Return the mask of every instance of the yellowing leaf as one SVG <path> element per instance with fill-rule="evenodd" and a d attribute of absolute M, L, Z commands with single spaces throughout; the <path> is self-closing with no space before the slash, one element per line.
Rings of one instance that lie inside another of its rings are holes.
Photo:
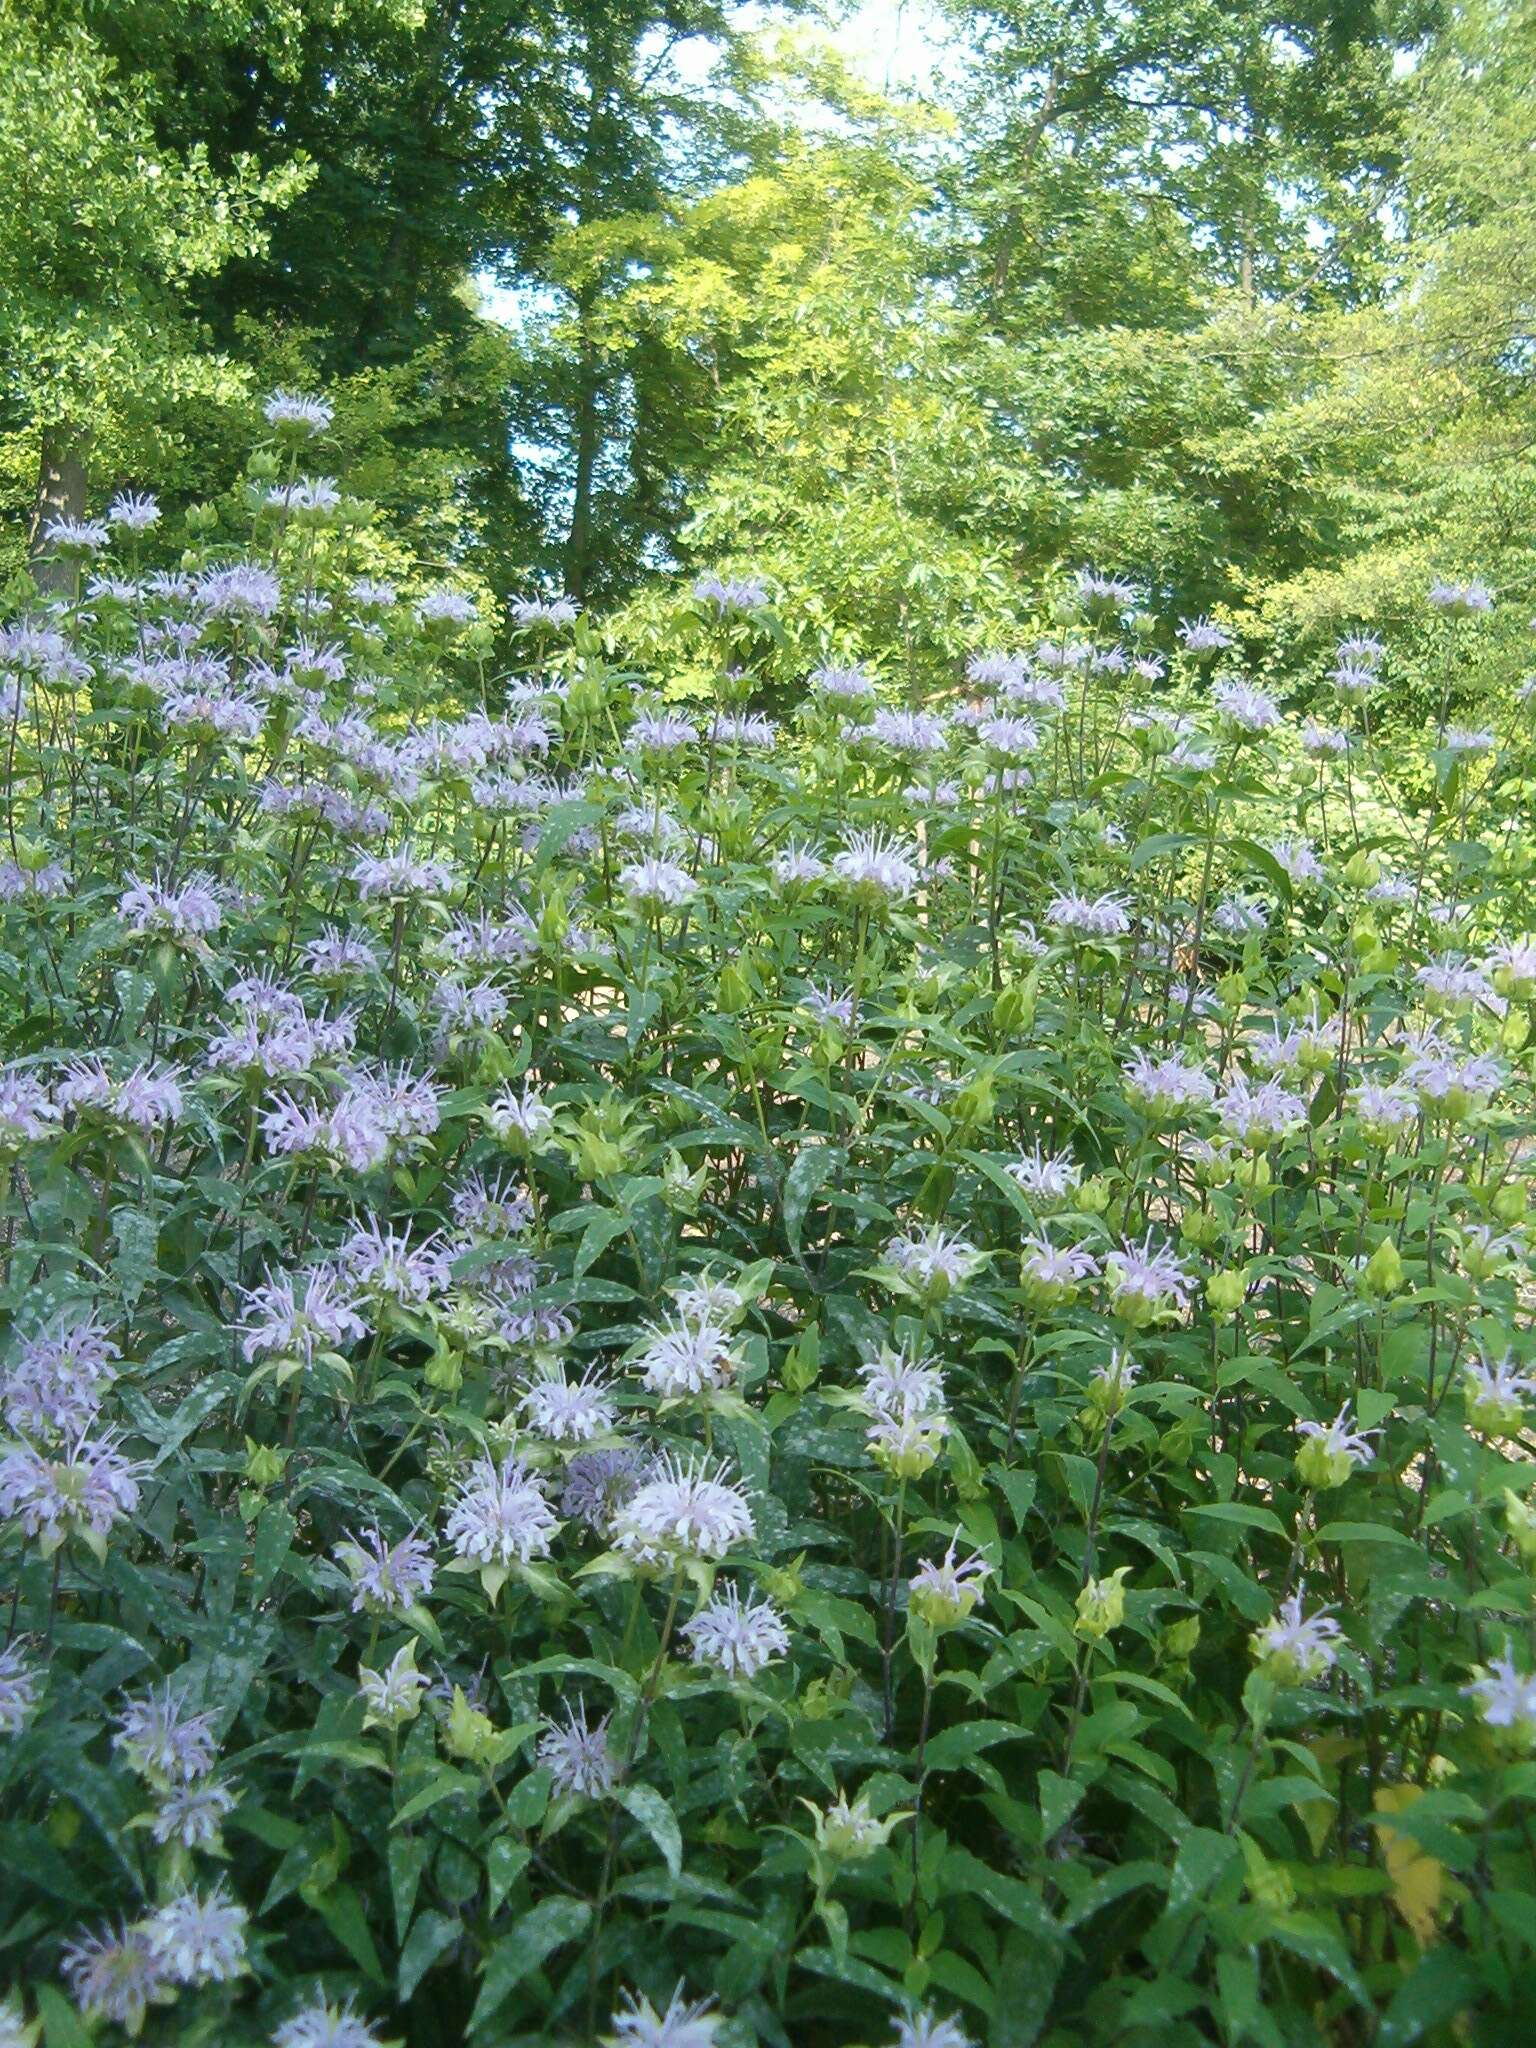
<path fill-rule="evenodd" d="M 1422 1947 L 1435 1939 L 1444 1885 L 1444 1867 L 1438 1860 L 1424 1852 L 1414 1840 L 1385 1825 L 1379 1829 L 1387 1872 L 1393 1886 L 1392 1901 Z M 1379 1813 L 1401 1812 L 1423 1796 L 1423 1788 L 1405 1783 L 1376 1788 L 1374 1806 Z"/>

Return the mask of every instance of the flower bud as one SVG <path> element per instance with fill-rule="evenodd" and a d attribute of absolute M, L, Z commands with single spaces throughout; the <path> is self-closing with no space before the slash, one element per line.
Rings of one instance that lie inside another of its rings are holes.
<path fill-rule="evenodd" d="M 965 1127 L 979 1127 L 989 1123 L 993 1114 L 994 1094 L 991 1074 L 983 1071 L 958 1091 L 952 1104 L 956 1122 Z"/>
<path fill-rule="evenodd" d="M 562 890 L 555 888 L 550 891 L 542 906 L 538 926 L 538 940 L 541 950 L 547 953 L 556 953 L 563 947 L 569 931 L 569 919 Z"/>
<path fill-rule="evenodd" d="M 1260 1151 L 1250 1156 L 1233 1158 L 1231 1170 L 1233 1184 L 1255 1198 L 1267 1193 L 1274 1182 L 1269 1157 Z"/>
<path fill-rule="evenodd" d="M 1089 1581 L 1077 1597 L 1075 1632 L 1088 1641 L 1099 1641 L 1124 1620 L 1125 1601 L 1124 1580 L 1128 1575 L 1130 1567 L 1121 1567 L 1107 1577 Z"/>
<path fill-rule="evenodd" d="M 1356 852 L 1344 866 L 1342 872 L 1343 879 L 1348 886 L 1354 889 L 1365 889 L 1374 886 L 1381 878 L 1380 862 L 1363 849 Z"/>
<path fill-rule="evenodd" d="M 424 1381 L 430 1387 L 440 1392 L 455 1393 L 462 1387 L 464 1375 L 462 1354 L 441 1344 L 429 1360 L 423 1372 Z"/>
<path fill-rule="evenodd" d="M 716 1006 L 723 1015 L 734 1016 L 748 1008 L 753 998 L 753 991 L 747 975 L 737 962 L 729 961 L 721 972 L 717 983 Z"/>
<path fill-rule="evenodd" d="M 1033 1025 L 1036 1003 L 1034 991 L 1026 983 L 1004 987 L 993 1001 L 992 1020 L 995 1030 L 1002 1036 L 1026 1034 Z"/>
<path fill-rule="evenodd" d="M 1511 1224 L 1521 1219 L 1525 1215 L 1527 1207 L 1527 1191 L 1524 1181 L 1511 1181 L 1498 1189 L 1492 1198 L 1490 1206 L 1495 1217 L 1503 1223 Z"/>
<path fill-rule="evenodd" d="M 1246 1297 L 1247 1281 L 1245 1269 L 1234 1269 L 1211 1274 L 1206 1283 L 1206 1297 L 1211 1308 L 1218 1316 L 1231 1316 L 1241 1307 Z"/>
<path fill-rule="evenodd" d="M 1221 1218 L 1212 1210 L 1192 1207 L 1183 1212 L 1180 1222 L 1180 1236 L 1183 1241 L 1197 1248 L 1208 1248 L 1222 1236 L 1225 1228 Z"/>
<path fill-rule="evenodd" d="M 851 1804 L 842 1794 L 824 1811 L 819 1811 L 807 1801 L 802 1801 L 814 1815 L 817 1847 L 830 1861 L 841 1864 L 864 1860 L 883 1846 L 897 1826 L 911 1816 L 909 1811 L 896 1812 L 878 1820 L 870 1811 L 865 1797 L 862 1793 Z"/>
<path fill-rule="evenodd" d="M 689 1216 L 696 1215 L 707 1183 L 709 1169 L 707 1163 L 690 1173 L 682 1154 L 669 1149 L 663 1172 L 662 1201 L 673 1214 Z"/>
<path fill-rule="evenodd" d="M 1166 1663 L 1186 1664 L 1197 1646 L 1201 1632 L 1201 1621 L 1199 1615 L 1186 1617 L 1167 1626 L 1160 1632 L 1159 1651 L 1160 1660 Z"/>
<path fill-rule="evenodd" d="M 1366 1300 L 1385 1300 L 1400 1292 L 1405 1282 L 1403 1262 L 1394 1241 L 1389 1237 L 1382 1240 L 1361 1271 L 1357 1284 L 1360 1293 Z"/>
<path fill-rule="evenodd" d="M 1536 1566 L 1536 1510 L 1507 1487 L 1504 1492 L 1506 1530 L 1518 1553 L 1527 1566 Z"/>
<path fill-rule="evenodd" d="M 1305 1439 L 1296 1453 L 1295 1467 L 1298 1478 L 1302 1484 L 1318 1490 L 1324 1490 L 1343 1485 L 1355 1470 L 1356 1462 L 1347 1450 L 1331 1447 L 1326 1437 L 1318 1436 Z"/>
<path fill-rule="evenodd" d="M 258 1487 L 275 1485 L 283 1476 L 290 1453 L 275 1446 L 260 1445 L 248 1437 L 245 1441 L 247 1453 L 243 1476 L 247 1484 Z"/>
<path fill-rule="evenodd" d="M 476 1766 L 492 1761 L 499 1742 L 489 1715 L 470 1705 L 461 1687 L 456 1686 L 450 1711 L 440 1730 L 443 1747 L 453 1757 Z"/>

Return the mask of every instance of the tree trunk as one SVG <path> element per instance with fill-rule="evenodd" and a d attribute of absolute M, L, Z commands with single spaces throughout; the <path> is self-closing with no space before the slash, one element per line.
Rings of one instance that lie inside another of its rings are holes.
<path fill-rule="evenodd" d="M 56 518 L 79 519 L 85 516 L 87 502 L 89 437 L 63 421 L 45 426 L 42 432 L 38 483 L 28 541 L 29 565 L 39 589 L 46 595 L 69 595 L 74 589 L 75 572 L 72 565 L 52 559 L 46 535 L 47 523 Z"/>
<path fill-rule="evenodd" d="M 591 305 L 584 294 L 579 313 L 581 336 L 576 413 L 576 438 L 571 519 L 564 554 L 564 582 L 567 593 L 579 600 L 585 599 L 591 564 L 593 495 L 600 442 L 599 400 L 601 384 L 597 355 L 590 338 Z"/>

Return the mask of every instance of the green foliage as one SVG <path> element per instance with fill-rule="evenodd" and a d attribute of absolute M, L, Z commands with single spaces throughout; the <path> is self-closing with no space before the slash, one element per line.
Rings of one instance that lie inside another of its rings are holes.
<path fill-rule="evenodd" d="M 873 645 L 883 687 L 848 672 L 785 682 L 825 626 L 738 579 L 622 616 L 514 612 L 503 667 L 489 595 L 424 577 L 371 498 L 294 487 L 367 429 L 276 411 L 236 484 L 146 526 L 63 538 L 63 597 L 10 620 L 0 908 L 0 1554 L 12 1627 L 0 1658 L 0 1919 L 13 2039 L 286 2048 L 651 2042 L 653 2048 L 910 2048 L 1517 2039 L 1532 1995 L 1533 1599 L 1529 1161 L 1536 1111 L 1531 718 L 1479 593 L 1446 593 L 1421 631 L 1438 679 L 1419 744 L 1378 718 L 1396 653 L 1361 647 L 1338 733 L 1302 725 L 1114 583 L 1051 584 L 1043 633 L 914 709 L 909 641 Z"/>
<path fill-rule="evenodd" d="M 81 440 L 116 430 L 165 404 L 240 389 L 237 369 L 208 353 L 206 336 L 191 315 L 194 281 L 261 247 L 270 210 L 290 202 L 307 181 L 302 162 L 265 174 L 250 156 L 235 157 L 223 174 L 214 171 L 206 142 L 177 155 L 156 145 L 150 100 L 134 80 L 125 80 L 82 25 L 41 21 L 33 7 L 9 3 L 4 10 L 5 60 L 0 66 L 0 177 L 12 199 L 0 237 L 0 337 L 9 409 Z"/>

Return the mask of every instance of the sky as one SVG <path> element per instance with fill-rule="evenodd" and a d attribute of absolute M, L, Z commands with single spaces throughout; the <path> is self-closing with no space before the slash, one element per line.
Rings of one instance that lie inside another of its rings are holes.
<path fill-rule="evenodd" d="M 872 84 L 883 89 L 929 86 L 943 59 L 934 39 L 935 17 L 928 0 L 866 0 L 829 34 L 832 42 Z"/>

